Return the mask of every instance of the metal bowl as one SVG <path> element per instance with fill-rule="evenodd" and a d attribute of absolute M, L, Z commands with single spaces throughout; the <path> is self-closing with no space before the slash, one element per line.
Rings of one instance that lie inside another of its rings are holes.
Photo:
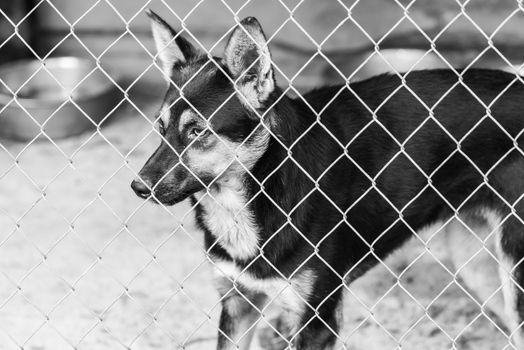
<path fill-rule="evenodd" d="M 366 63 L 355 75 L 354 80 L 362 80 L 379 74 L 393 72 L 405 72 L 411 70 L 419 70 L 441 68 L 449 68 L 435 53 L 416 49 L 383 49 L 379 54 L 375 52 L 363 54 L 361 58 L 363 63 L 371 54 L 371 58 Z"/>
<path fill-rule="evenodd" d="M 121 98 L 118 90 L 108 77 L 91 60 L 75 57 L 56 57 L 47 59 L 43 62 L 36 60 L 26 60 L 13 62 L 0 66 L 0 136 L 21 140 L 27 140 L 41 137 L 45 134 L 54 139 L 75 135 L 95 127 L 115 109 Z"/>
<path fill-rule="evenodd" d="M 405 72 L 409 70 L 418 70 L 440 68 L 449 68 L 444 61 L 443 61 L 434 53 L 418 49 L 387 49 L 381 50 L 379 54 L 373 51 L 365 51 L 356 55 L 340 56 L 334 57 L 332 60 L 342 74 L 351 78 L 350 82 L 360 81 L 380 74 L 391 72 Z M 336 83 L 340 83 L 341 75 L 328 66 L 324 73 L 324 82 L 328 84 Z"/>
<path fill-rule="evenodd" d="M 350 83 L 366 79 L 380 74 L 396 72 L 400 73 L 414 70 L 437 69 L 448 69 L 452 67 L 459 69 L 465 67 L 499 69 L 508 71 L 512 73 L 519 71 L 520 63 L 518 59 L 514 60 L 516 64 L 509 65 L 506 61 L 502 60 L 498 54 L 494 52 L 482 53 L 481 51 L 472 49 L 448 51 L 444 50 L 439 52 L 443 55 L 444 59 L 434 52 L 422 49 L 402 48 L 393 48 L 389 49 L 380 50 L 380 54 L 374 51 L 366 51 L 353 55 L 340 55 L 332 59 L 333 63 L 337 66 L 338 70 L 346 77 L 351 77 Z M 328 66 L 323 73 L 325 84 L 341 83 L 341 74 Z M 524 74 L 524 69 L 520 69 L 520 74 Z"/>

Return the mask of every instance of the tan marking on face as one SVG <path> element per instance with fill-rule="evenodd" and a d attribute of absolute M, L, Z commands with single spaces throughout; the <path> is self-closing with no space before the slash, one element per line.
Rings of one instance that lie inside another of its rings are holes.
<path fill-rule="evenodd" d="M 187 124 L 194 120 L 196 120 L 200 119 L 198 115 L 193 111 L 190 109 L 186 109 L 181 113 L 178 126 L 179 130 L 180 134 L 181 133 Z"/>
<path fill-rule="evenodd" d="M 165 128 L 167 128 L 169 124 L 171 112 L 170 109 L 170 104 L 168 103 L 164 103 L 164 105 L 162 105 L 160 112 L 160 119 L 161 119 L 163 123 Z"/>
<path fill-rule="evenodd" d="M 190 169 L 196 173 L 203 173 L 210 174 L 214 176 L 220 176 L 230 165 L 234 158 L 234 148 L 229 147 L 234 146 L 230 143 L 227 145 L 219 140 L 215 140 L 214 145 L 213 145 L 206 149 L 199 149 L 195 147 L 189 147 L 186 152 L 184 159 L 185 159 Z"/>
<path fill-rule="evenodd" d="M 217 177 L 227 175 L 243 173 L 252 169 L 256 162 L 266 150 L 269 140 L 269 132 L 262 128 L 253 135 L 250 143 L 238 143 L 230 141 L 223 137 L 219 138 L 213 135 L 207 137 L 215 139 L 213 141 L 209 140 L 206 149 L 199 149 L 192 146 L 188 149 L 184 158 L 190 169 L 196 173 L 207 174 Z"/>
<path fill-rule="evenodd" d="M 239 162 L 243 164 L 246 169 L 251 170 L 260 157 L 264 154 L 267 149 L 269 143 L 270 135 L 269 131 L 261 125 L 259 125 L 256 131 L 250 138 L 249 144 L 245 143 L 237 149 L 238 158 Z"/>

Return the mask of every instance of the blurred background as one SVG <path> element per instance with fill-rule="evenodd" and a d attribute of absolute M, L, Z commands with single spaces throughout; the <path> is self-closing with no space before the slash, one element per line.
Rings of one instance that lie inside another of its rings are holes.
<path fill-rule="evenodd" d="M 317 86 L 357 81 L 386 71 L 401 72 L 425 68 L 486 67 L 517 71 L 524 62 L 524 10 L 521 2 L 513 0 L 346 0 L 342 1 L 288 0 L 41 0 L 0 0 L 0 127 L 0 349 L 213 349 L 215 344 L 220 306 L 211 282 L 211 269 L 203 251 L 201 234 L 194 226 L 192 209 L 187 202 L 168 209 L 140 201 L 128 187 L 133 177 L 160 141 L 151 120 L 162 99 L 165 87 L 160 71 L 153 63 L 154 49 L 145 8 L 151 8 L 200 47 L 220 57 L 228 34 L 239 18 L 256 15 L 267 33 L 280 85 L 294 87 L 293 95 Z M 505 330 L 496 317 L 480 307 L 476 298 L 456 284 L 456 278 L 420 244 L 413 244 L 354 284 L 345 300 L 345 323 L 340 342 L 352 349 L 503 349 L 507 344 Z M 83 58 L 55 60 L 62 56 Z M 257 350 L 263 346 L 257 337 Z"/>

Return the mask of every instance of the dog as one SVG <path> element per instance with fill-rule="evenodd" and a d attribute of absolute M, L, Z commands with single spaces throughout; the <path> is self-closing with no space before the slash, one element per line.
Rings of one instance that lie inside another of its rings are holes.
<path fill-rule="evenodd" d="M 495 287 L 502 286 L 505 310 L 501 315 L 506 323 L 512 347 L 524 350 L 522 323 L 524 319 L 524 219 L 524 157 L 520 145 L 524 124 L 524 86 L 518 74 L 483 69 L 414 71 L 407 74 L 386 74 L 342 86 L 322 87 L 292 99 L 277 83 L 265 34 L 255 17 L 244 18 L 231 32 L 222 58 L 205 54 L 152 11 L 148 11 L 160 67 L 169 86 L 156 119 L 162 141 L 130 186 L 139 197 L 170 206 L 189 198 L 195 207 L 197 225 L 203 231 L 205 248 L 216 271 L 216 284 L 222 306 L 217 349 L 249 349 L 255 327 L 268 303 L 278 303 L 283 311 L 285 345 L 300 350 L 334 349 L 340 324 L 339 313 L 343 291 L 356 279 L 422 231 L 445 237 L 450 254 L 466 265 L 476 251 L 461 240 L 470 236 L 492 259 L 497 269 L 479 264 L 462 268 L 463 280 L 487 301 L 491 295 L 483 291 L 498 271 Z"/>

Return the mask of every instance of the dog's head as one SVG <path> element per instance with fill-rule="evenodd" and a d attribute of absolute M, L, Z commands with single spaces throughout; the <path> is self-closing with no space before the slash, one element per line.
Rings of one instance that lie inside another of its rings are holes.
<path fill-rule="evenodd" d="M 138 196 L 152 199 L 166 205 L 172 205 L 207 187 L 240 175 L 251 169 L 267 148 L 269 133 L 263 122 L 275 88 L 274 74 L 265 36 L 258 21 L 251 17 L 245 19 L 232 31 L 222 58 L 209 57 L 176 32 L 162 19 L 152 11 L 148 11 L 157 50 L 157 57 L 169 86 L 156 119 L 162 142 L 139 172 L 139 178 L 133 181 L 132 187 Z"/>

